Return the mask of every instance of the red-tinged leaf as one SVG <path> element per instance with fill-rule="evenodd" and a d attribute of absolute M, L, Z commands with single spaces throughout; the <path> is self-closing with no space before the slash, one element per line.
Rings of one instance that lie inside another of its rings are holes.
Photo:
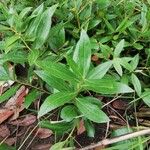
<path fill-rule="evenodd" d="M 38 145 L 37 145 L 31 148 L 31 150 L 49 150 L 51 146 L 51 144 L 40 144 Z"/>
<path fill-rule="evenodd" d="M 5 109 L 1 109 L 0 112 L 0 124 L 10 117 L 12 114 L 13 116 L 14 111 L 13 113 L 13 110 Z"/>
<path fill-rule="evenodd" d="M 5 143 L 10 146 L 14 145 L 17 139 L 16 137 L 11 137 L 13 138 L 9 138 L 4 141 L 4 143 Z"/>
<path fill-rule="evenodd" d="M 41 138 L 39 139 L 44 139 L 50 137 L 53 133 L 50 129 L 42 128 L 38 128 L 36 135 L 37 133 L 37 137 Z"/>
<path fill-rule="evenodd" d="M 91 58 L 92 61 L 95 62 L 99 60 L 99 58 L 95 53 Z"/>
<path fill-rule="evenodd" d="M 123 100 L 118 99 L 120 100 L 115 100 L 112 104 L 113 108 L 120 110 L 126 110 L 127 106 L 128 106 L 128 102 Z"/>
<path fill-rule="evenodd" d="M 16 105 L 16 101 L 17 99 L 21 94 L 22 93 L 26 90 L 25 87 L 26 86 L 21 86 L 14 96 L 8 100 L 8 101 L 5 106 L 7 108 L 9 108 Z"/>
<path fill-rule="evenodd" d="M 25 107 L 23 105 L 20 107 L 14 107 L 13 112 L 14 110 L 14 113 L 10 119 L 8 120 L 15 120 L 19 117 L 19 113 L 24 110 Z"/>
<path fill-rule="evenodd" d="M 28 89 L 25 89 L 18 97 L 16 101 L 16 106 L 22 107 L 21 106 L 24 101 L 24 97 L 28 94 Z"/>
<path fill-rule="evenodd" d="M 36 116 L 32 115 L 26 115 L 25 118 L 23 118 L 9 122 L 9 124 L 20 126 L 28 126 L 34 123 L 35 123 L 36 120 Z"/>
<path fill-rule="evenodd" d="M 0 137 L 5 138 L 9 136 L 10 136 L 10 131 L 6 125 L 0 125 Z"/>
<path fill-rule="evenodd" d="M 79 125 L 77 129 L 77 135 L 79 135 L 83 133 L 84 131 L 85 133 L 86 128 L 85 130 L 84 121 L 82 119 L 79 123 Z"/>

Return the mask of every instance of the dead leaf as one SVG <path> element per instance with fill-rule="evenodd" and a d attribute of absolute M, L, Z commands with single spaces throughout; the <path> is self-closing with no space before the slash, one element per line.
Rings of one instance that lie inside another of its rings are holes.
<path fill-rule="evenodd" d="M 93 149 L 95 150 L 103 150 L 107 147 L 105 146 L 99 146 L 95 148 Z"/>
<path fill-rule="evenodd" d="M 10 146 L 14 145 L 16 141 L 17 138 L 15 137 L 11 137 L 13 138 L 9 138 L 4 141 L 4 143 L 5 143 Z"/>
<path fill-rule="evenodd" d="M 83 133 L 84 131 L 85 133 L 86 128 L 85 130 L 84 122 L 85 121 L 81 120 L 78 127 L 77 128 L 77 135 L 79 135 Z"/>
<path fill-rule="evenodd" d="M 10 136 L 10 131 L 6 125 L 0 125 L 0 137 L 5 138 L 9 136 Z"/>
<path fill-rule="evenodd" d="M 19 114 L 24 108 L 23 104 L 24 100 L 24 98 L 27 94 L 28 93 L 28 89 L 25 88 L 25 86 L 21 86 L 14 96 L 10 98 L 6 104 L 5 103 L 5 107 L 4 109 L 0 109 L 0 124 L 11 116 L 13 115 L 12 119 L 11 120 L 17 119 L 19 115 Z"/>
<path fill-rule="evenodd" d="M 42 128 L 38 128 L 36 133 L 37 137 L 39 137 L 41 139 L 47 138 L 51 136 L 53 133 L 50 129 Z"/>
<path fill-rule="evenodd" d="M 25 117 L 20 119 L 9 122 L 9 124 L 21 126 L 28 126 L 32 124 L 36 121 L 36 116 L 32 115 L 26 115 Z"/>
<path fill-rule="evenodd" d="M 0 109 L 0 124 L 10 117 L 12 114 L 13 116 L 14 111 L 13 113 L 13 110 L 5 109 Z"/>
<path fill-rule="evenodd" d="M 18 108 L 17 106 L 14 110 L 14 113 L 9 120 L 11 120 L 9 121 L 15 120 L 19 117 L 19 113 L 23 110 L 24 110 L 25 107 L 22 105 L 22 106 Z"/>
<path fill-rule="evenodd" d="M 9 108 L 9 110 L 11 106 L 12 107 L 14 108 L 15 105 L 16 107 L 18 96 L 20 100 L 20 97 L 19 96 L 23 93 L 24 93 L 26 89 L 25 90 L 25 86 L 21 86 L 18 90 L 14 96 L 9 99 L 5 106 L 5 108 Z"/>
<path fill-rule="evenodd" d="M 95 62 L 99 60 L 98 56 L 95 54 L 91 57 L 91 60 Z"/>
<path fill-rule="evenodd" d="M 31 148 L 31 150 L 49 150 L 51 146 L 51 144 L 40 144 L 38 145 L 37 145 Z"/>
<path fill-rule="evenodd" d="M 113 102 L 112 103 L 113 108 L 120 110 L 125 110 L 127 108 L 128 102 L 127 102 L 123 100 L 119 99 L 117 100 L 116 100 Z"/>

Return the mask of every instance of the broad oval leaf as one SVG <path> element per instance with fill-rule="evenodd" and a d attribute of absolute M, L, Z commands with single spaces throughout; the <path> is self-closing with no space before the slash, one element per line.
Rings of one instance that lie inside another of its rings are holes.
<path fill-rule="evenodd" d="M 98 106 L 92 103 L 86 99 L 82 98 L 77 98 L 76 100 L 76 104 L 81 113 L 88 119 L 94 122 L 99 123 L 104 123 L 109 121 L 109 119 L 107 115 L 101 110 L 100 109 Z"/>
<path fill-rule="evenodd" d="M 78 65 L 80 69 L 81 71 L 82 69 L 82 74 L 84 78 L 87 74 L 90 66 L 91 58 L 91 47 L 89 38 L 85 30 L 82 30 L 81 32 L 80 39 L 77 44 L 74 52 L 73 59 Z"/>
<path fill-rule="evenodd" d="M 89 79 L 101 79 L 103 76 L 104 78 L 104 76 L 110 68 L 112 65 L 112 61 L 107 61 L 109 62 L 106 62 L 102 64 L 99 65 L 90 71 L 87 77 Z"/>
<path fill-rule="evenodd" d="M 41 17 L 41 19 L 38 26 L 36 35 L 36 39 L 34 44 L 35 44 L 34 48 L 37 49 L 41 48 L 41 47 L 45 42 L 47 40 L 48 36 L 51 26 L 51 20 L 52 16 L 54 13 L 58 5 L 56 4 L 49 8 L 45 11 L 44 12 Z"/>
<path fill-rule="evenodd" d="M 131 77 L 132 83 L 136 92 L 137 92 L 138 96 L 142 95 L 141 94 L 141 84 L 139 80 L 135 74 L 132 74 Z"/>
<path fill-rule="evenodd" d="M 60 113 L 61 118 L 67 122 L 69 122 L 73 120 L 77 115 L 78 117 L 77 108 L 75 106 L 71 105 L 67 106 L 65 106 L 61 111 L 61 115 Z"/>
<path fill-rule="evenodd" d="M 47 97 L 41 106 L 39 111 L 38 114 L 38 118 L 55 109 L 67 103 L 72 100 L 75 96 L 77 94 L 70 92 L 59 92 L 54 94 L 53 94 Z"/>

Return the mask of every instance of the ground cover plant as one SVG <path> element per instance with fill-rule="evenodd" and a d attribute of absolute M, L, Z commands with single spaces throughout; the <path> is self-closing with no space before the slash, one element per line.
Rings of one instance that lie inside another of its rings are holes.
<path fill-rule="evenodd" d="M 149 118 L 150 96 L 149 74 L 150 56 L 149 40 L 150 30 L 150 0 L 100 0 L 52 0 L 40 1 L 14 0 L 0 1 L 0 101 L 0 130 L 3 131 L 0 135 L 0 149 L 49 149 L 53 150 L 72 149 L 131 149 L 148 149 L 149 145 L 150 122 Z"/>

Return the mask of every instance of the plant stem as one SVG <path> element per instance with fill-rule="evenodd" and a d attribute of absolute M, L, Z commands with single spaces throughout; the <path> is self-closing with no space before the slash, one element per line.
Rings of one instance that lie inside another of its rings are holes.
<path fill-rule="evenodd" d="M 51 94 L 51 93 L 45 90 L 32 85 L 31 84 L 22 82 L 18 80 L 15 80 L 15 83 L 16 81 L 19 85 L 20 84 L 31 87 L 40 91 L 47 94 Z"/>
<path fill-rule="evenodd" d="M 134 138 L 141 136 L 147 135 L 150 134 L 150 129 L 149 128 L 139 131 L 131 133 L 117 137 L 110 139 L 105 139 L 93 145 L 88 146 L 81 149 L 78 150 L 88 150 L 98 147 L 102 146 L 106 146 L 112 144 L 122 141 Z"/>

